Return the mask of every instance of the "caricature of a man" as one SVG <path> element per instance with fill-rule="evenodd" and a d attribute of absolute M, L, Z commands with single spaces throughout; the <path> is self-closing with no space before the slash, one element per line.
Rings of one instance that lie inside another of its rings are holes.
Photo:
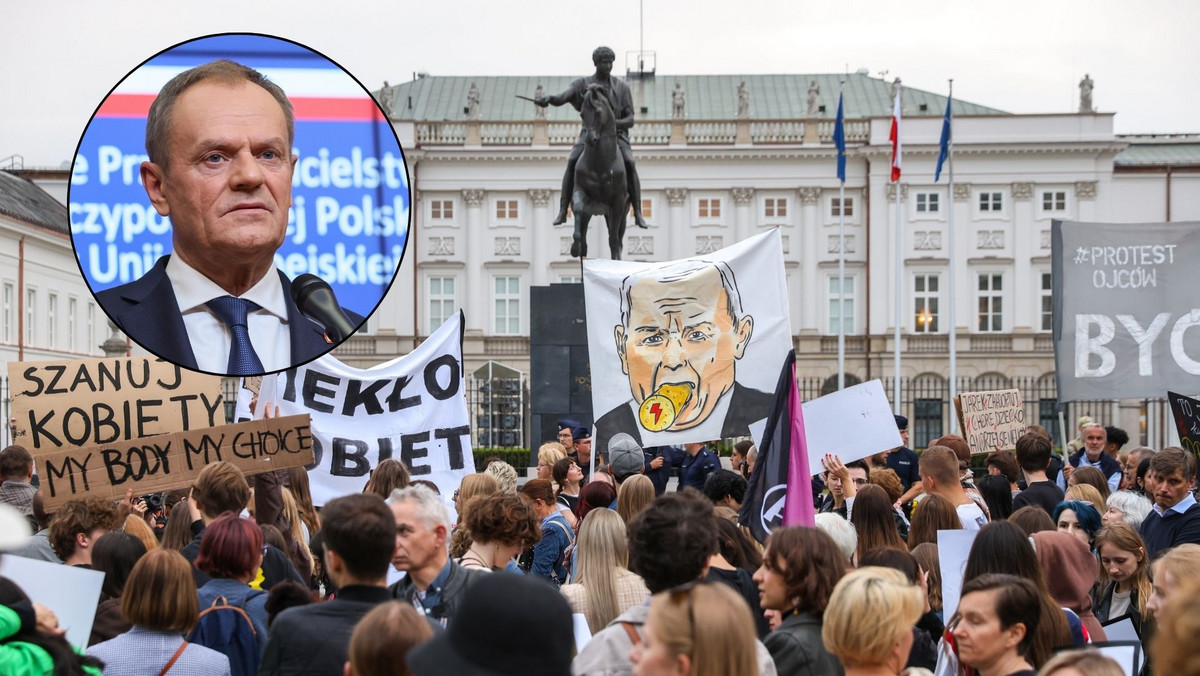
<path fill-rule="evenodd" d="M 753 333 L 754 317 L 744 314 L 734 274 L 725 262 L 684 261 L 677 264 L 636 273 L 623 280 L 621 291 L 621 323 L 614 328 L 614 337 L 623 372 L 628 376 L 632 399 L 597 419 L 597 447 L 606 449 L 608 439 L 619 431 L 631 434 L 641 444 L 641 430 L 679 432 L 695 428 L 712 419 L 722 421 L 720 438 L 748 435 L 748 424 L 766 417 L 773 395 L 738 384 L 735 379 L 735 362 L 744 355 Z"/>

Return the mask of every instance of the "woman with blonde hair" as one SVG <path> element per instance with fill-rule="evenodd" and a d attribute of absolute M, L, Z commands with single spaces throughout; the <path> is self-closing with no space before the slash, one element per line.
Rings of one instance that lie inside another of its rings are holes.
<path fill-rule="evenodd" d="M 312 585 L 311 580 L 315 562 L 306 537 L 305 528 L 295 497 L 291 491 L 286 488 L 280 491 L 283 507 L 282 513 L 287 531 L 281 531 L 289 548 L 285 550 L 297 571 L 306 584 Z"/>
<path fill-rule="evenodd" d="M 924 611 L 925 600 L 919 588 L 909 582 L 902 572 L 894 569 L 868 566 L 847 573 L 835 586 L 824 615 L 822 636 L 825 647 L 840 660 L 846 676 L 865 674 L 899 674 L 906 664 L 913 641 L 913 627 Z"/>
<path fill-rule="evenodd" d="M 553 479 L 552 473 L 554 464 L 560 460 L 567 457 L 566 449 L 559 442 L 548 442 L 539 447 L 537 456 L 538 460 L 536 478 L 543 479 Z"/>
<path fill-rule="evenodd" d="M 1092 485 L 1085 483 L 1080 483 L 1069 487 L 1064 494 L 1064 501 L 1079 501 L 1088 503 L 1096 509 L 1098 515 L 1104 514 L 1107 510 L 1105 499 L 1097 489 Z"/>
<path fill-rule="evenodd" d="M 627 526 L 635 516 L 649 506 L 656 497 L 653 483 L 646 475 L 639 474 L 628 478 L 619 488 L 617 500 L 617 513 Z"/>
<path fill-rule="evenodd" d="M 651 602 L 643 639 L 635 644 L 629 654 L 635 676 L 656 676 L 662 674 L 684 673 L 693 676 L 721 676 L 758 673 L 755 636 L 750 611 L 741 597 L 725 585 L 709 583 L 690 583 L 655 595 Z"/>
<path fill-rule="evenodd" d="M 1147 611 L 1151 614 L 1157 616 L 1167 602 L 1180 595 L 1183 590 L 1195 580 L 1200 580 L 1200 544 L 1186 543 L 1167 550 L 1151 565 L 1151 577 L 1153 584 L 1152 593 L 1146 604 Z"/>
<path fill-rule="evenodd" d="M 1039 676 L 1076 676 L 1080 674 L 1086 674 L 1090 676 L 1125 676 L 1125 672 L 1117 662 L 1092 648 L 1069 650 L 1060 652 L 1043 666 L 1038 672 Z"/>
<path fill-rule="evenodd" d="M 307 470 L 303 467 L 292 467 L 287 470 L 289 480 L 288 487 L 294 499 L 304 530 L 304 539 L 306 543 L 322 529 L 319 515 L 314 505 L 311 493 L 310 484 Z"/>
<path fill-rule="evenodd" d="M 1142 538 L 1133 528 L 1125 523 L 1112 523 L 1100 530 L 1096 537 L 1095 548 L 1100 561 L 1101 583 L 1096 598 L 1094 613 L 1102 624 L 1125 616 L 1129 617 L 1135 627 L 1140 631 L 1146 612 L 1146 605 L 1152 593 L 1152 585 L 1149 575 L 1149 559 Z"/>
<path fill-rule="evenodd" d="M 575 613 L 584 614 L 594 635 L 619 615 L 634 606 L 641 604 L 650 593 L 640 577 L 627 569 L 628 561 L 627 536 L 624 522 L 612 509 L 594 509 L 582 523 L 578 535 L 575 556 L 578 566 L 575 583 L 563 585 L 561 589 Z"/>
<path fill-rule="evenodd" d="M 452 536 L 449 550 L 452 558 L 461 558 L 469 548 L 471 543 L 469 530 L 463 526 L 466 522 L 466 505 L 472 498 L 492 495 L 500 492 L 499 485 L 495 478 L 491 474 L 477 473 L 465 476 L 452 497 L 458 517 Z"/>

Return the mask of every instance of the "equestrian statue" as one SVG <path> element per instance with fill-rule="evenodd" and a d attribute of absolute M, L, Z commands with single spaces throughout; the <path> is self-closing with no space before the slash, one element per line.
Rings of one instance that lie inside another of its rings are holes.
<path fill-rule="evenodd" d="M 632 94 L 627 84 L 611 75 L 615 54 L 609 47 L 599 47 L 592 54 L 596 70 L 595 75 L 577 79 L 560 95 L 532 99 L 539 106 L 571 104 L 580 113 L 583 125 L 578 139 L 570 154 L 562 184 L 560 207 L 554 226 L 566 223 L 568 205 L 573 208 L 575 229 L 571 255 L 584 258 L 587 254 L 586 239 L 587 225 L 593 215 L 603 215 L 607 223 L 611 253 L 614 260 L 620 260 L 627 210 L 632 203 L 636 225 L 643 228 L 647 227 L 641 213 L 640 185 L 629 141 L 629 130 L 634 124 Z"/>

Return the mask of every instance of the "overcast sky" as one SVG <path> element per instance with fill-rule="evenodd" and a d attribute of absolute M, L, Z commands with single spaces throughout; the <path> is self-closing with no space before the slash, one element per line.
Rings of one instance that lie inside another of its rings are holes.
<path fill-rule="evenodd" d="M 865 0 L 670 0 L 644 0 L 644 48 L 656 51 L 659 74 L 837 73 L 860 68 L 901 76 L 907 86 L 941 92 L 954 77 L 956 97 L 1016 113 L 1073 112 L 1078 104 L 1078 81 L 1088 72 L 1095 82 L 1094 105 L 1103 112 L 1115 112 L 1117 133 L 1200 133 L 1200 78 L 1196 76 L 1194 32 L 1200 25 L 1200 3 L 1157 0 L 1008 0 L 992 3 Z M 617 73 L 623 72 L 625 53 L 639 49 L 639 2 L 630 0 L 587 3 L 576 0 L 474 0 L 335 2 L 324 0 L 207 0 L 193 3 L 76 1 L 6 2 L 0 29 L 4 110 L 0 114 L 0 158 L 21 154 L 27 166 L 57 166 L 70 158 L 91 113 L 115 83 L 140 62 L 177 42 L 215 32 L 246 31 L 269 33 L 304 43 L 338 62 L 370 88 L 407 81 L 416 70 L 438 75 L 586 74 L 594 46 L 607 43 L 618 53 Z M 598 17 L 592 5 L 606 8 Z"/>

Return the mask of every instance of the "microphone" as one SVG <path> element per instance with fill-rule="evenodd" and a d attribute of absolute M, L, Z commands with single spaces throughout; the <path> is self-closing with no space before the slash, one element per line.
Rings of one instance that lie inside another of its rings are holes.
<path fill-rule="evenodd" d="M 355 327 L 344 314 L 329 284 L 314 274 L 305 273 L 298 276 L 291 284 L 291 295 L 299 310 L 306 316 L 324 326 L 327 337 L 334 342 L 342 341 L 354 332 Z"/>

